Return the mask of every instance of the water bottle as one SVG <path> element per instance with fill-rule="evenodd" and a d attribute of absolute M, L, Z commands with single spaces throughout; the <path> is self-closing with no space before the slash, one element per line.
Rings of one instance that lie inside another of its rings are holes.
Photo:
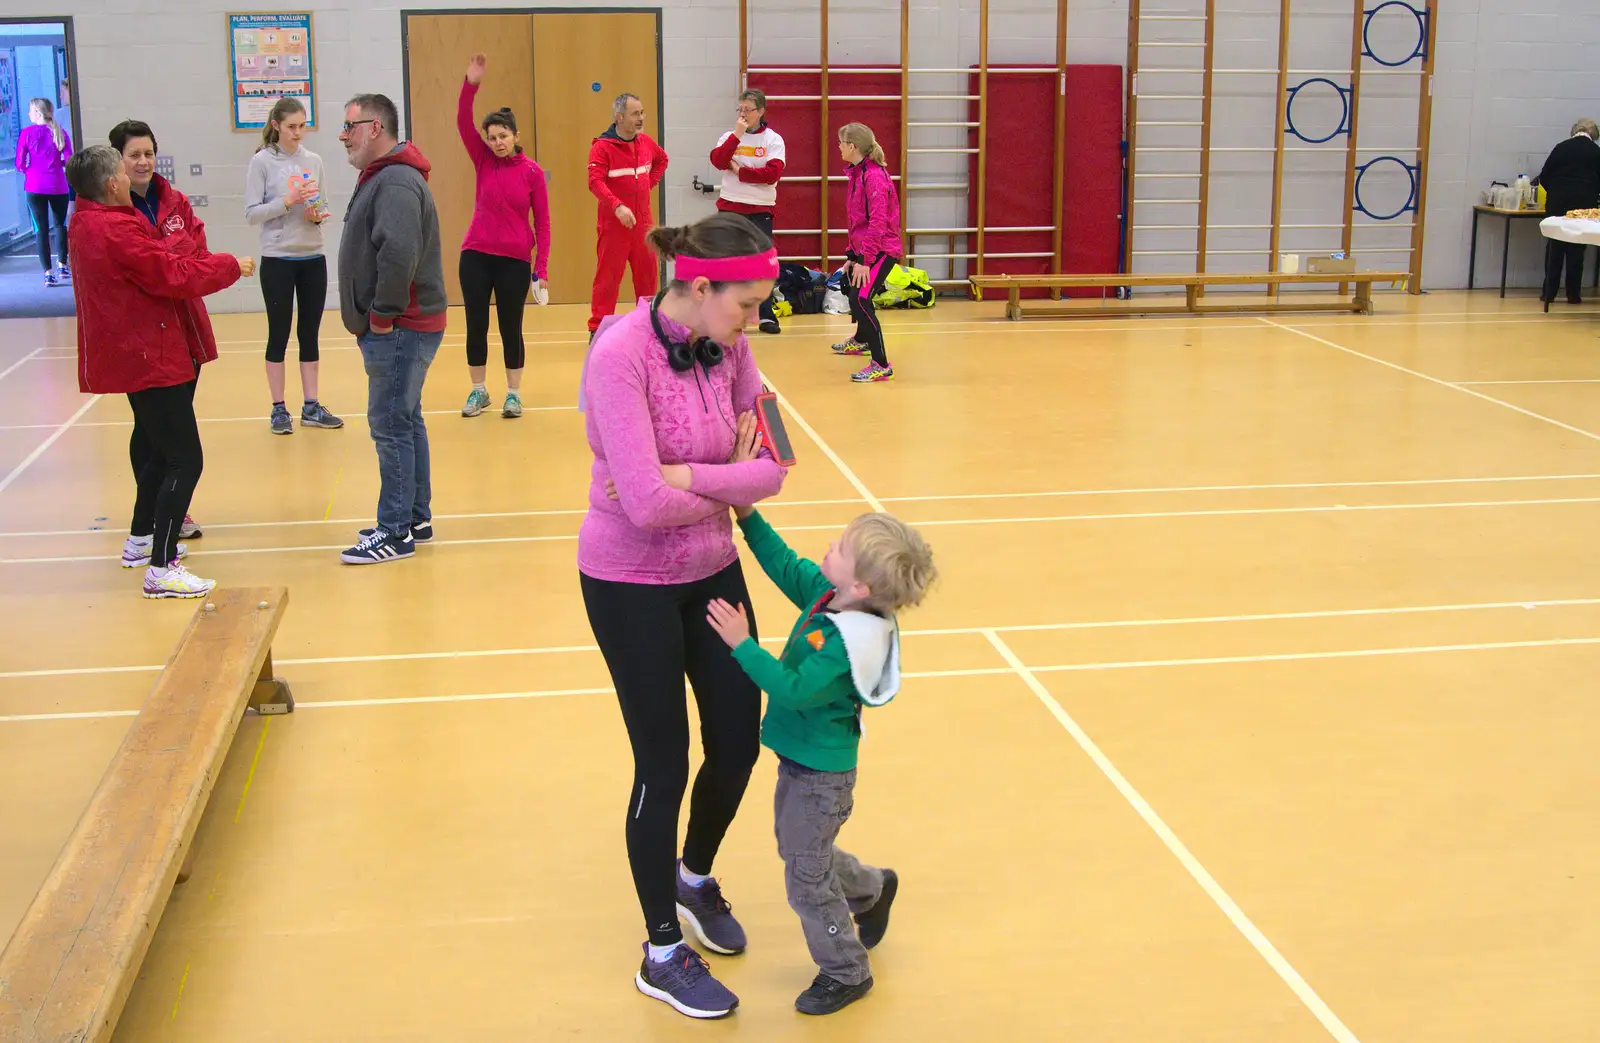
<path fill-rule="evenodd" d="M 1514 184 L 1517 200 L 1517 208 L 1522 209 L 1528 208 L 1531 182 L 1525 173 L 1519 173 Z"/>
<path fill-rule="evenodd" d="M 327 208 L 323 205 L 320 187 L 315 193 L 305 201 L 309 213 L 325 218 L 328 214 Z M 309 171 L 301 170 L 299 175 L 303 182 L 310 182 L 312 179 Z"/>

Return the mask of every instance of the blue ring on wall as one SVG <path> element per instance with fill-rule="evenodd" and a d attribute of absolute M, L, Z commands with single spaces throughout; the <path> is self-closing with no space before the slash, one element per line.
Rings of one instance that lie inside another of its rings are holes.
<path fill-rule="evenodd" d="M 1392 221 L 1407 212 L 1415 212 L 1420 176 L 1420 165 L 1411 164 L 1396 156 L 1385 155 L 1376 157 L 1364 164 L 1358 166 L 1354 189 L 1354 209 L 1377 221 Z M 1410 183 L 1410 190 L 1406 201 L 1397 211 L 1385 215 L 1373 213 L 1361 202 L 1361 184 L 1369 169 L 1381 163 L 1392 163 L 1400 165 L 1407 173 Z"/>
<path fill-rule="evenodd" d="M 1324 77 L 1313 77 L 1287 89 L 1287 99 L 1285 103 L 1286 130 L 1301 140 L 1311 144 L 1325 143 L 1342 134 L 1348 134 L 1352 98 L 1353 92 L 1351 88 L 1341 86 L 1333 81 Z M 1318 138 L 1307 137 L 1296 127 L 1292 113 L 1292 107 L 1299 91 L 1314 83 L 1322 83 L 1334 88 L 1338 92 L 1343 109 L 1338 125 L 1329 135 Z"/>
<path fill-rule="evenodd" d="M 1418 58 L 1427 59 L 1428 27 L 1429 12 L 1425 8 L 1419 9 L 1402 0 L 1385 0 L 1374 8 L 1365 11 L 1362 34 L 1363 56 L 1370 58 L 1379 64 L 1391 68 L 1405 65 Z M 1368 36 L 1373 19 L 1383 10 L 1392 7 L 1401 7 L 1411 13 L 1416 21 L 1419 35 L 1413 51 L 1400 61 L 1388 61 L 1378 56 L 1372 49 Z"/>

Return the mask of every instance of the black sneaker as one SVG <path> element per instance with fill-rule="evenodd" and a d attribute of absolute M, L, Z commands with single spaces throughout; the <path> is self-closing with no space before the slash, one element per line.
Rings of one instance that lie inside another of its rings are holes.
<path fill-rule="evenodd" d="M 897 874 L 891 869 L 884 869 L 883 874 L 883 884 L 879 899 L 871 908 L 854 916 L 858 931 L 858 937 L 865 948 L 872 949 L 881 941 L 888 927 L 891 907 L 897 892 L 898 881 Z"/>
<path fill-rule="evenodd" d="M 434 535 L 432 526 L 430 521 L 429 523 L 413 524 L 410 531 L 412 539 L 416 544 L 430 542 Z M 363 539 L 371 537 L 377 530 L 373 528 L 358 529 L 358 535 Z"/>
<path fill-rule="evenodd" d="M 781 333 L 781 327 L 777 319 L 761 319 L 759 323 L 759 331 L 766 334 L 777 334 Z"/>
<path fill-rule="evenodd" d="M 415 542 L 410 532 L 401 537 L 377 528 L 353 547 L 339 554 L 341 562 L 354 565 L 385 563 L 413 556 L 415 552 Z"/>
<path fill-rule="evenodd" d="M 873 980 L 870 976 L 860 984 L 850 985 L 840 982 L 824 973 L 819 973 L 811 986 L 796 999 L 795 1008 L 801 1013 L 811 1015 L 824 1015 L 833 1013 L 865 996 L 873 986 Z"/>

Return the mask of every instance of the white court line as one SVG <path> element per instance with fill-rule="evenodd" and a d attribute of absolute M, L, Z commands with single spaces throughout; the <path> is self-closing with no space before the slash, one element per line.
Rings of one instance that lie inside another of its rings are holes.
<path fill-rule="evenodd" d="M 914 629 L 900 631 L 902 637 L 928 637 L 979 634 L 989 630 L 999 633 L 1136 628 L 1420 614 L 1594 606 L 1600 604 L 1600 598 L 1557 599 L 1298 611 L 1272 613 L 1003 625 L 999 626 Z M 275 659 L 277 665 L 336 665 L 370 663 L 487 658 L 557 654 L 598 653 L 597 645 L 572 645 L 498 649 L 487 649 L 290 658 Z M 165 664 L 25 670 L 0 672 L 0 680 L 161 671 Z M 763 644 L 780 644 L 786 639 L 778 635 L 761 639 Z"/>
<path fill-rule="evenodd" d="M 0 373 L 0 380 L 2 380 L 23 365 L 39 356 L 46 349 L 42 348 L 36 348 L 19 359 Z"/>
<path fill-rule="evenodd" d="M 1339 513 L 1348 513 L 1585 504 L 1600 503 L 1600 497 L 1573 497 L 1513 500 L 1354 505 L 1326 505 L 1294 507 L 1164 511 L 952 519 L 908 519 L 906 523 L 918 527 L 1042 524 L 1074 522 Z M 306 545 L 190 550 L 188 559 L 212 556 L 346 550 L 349 543 L 326 545 Z M 465 546 L 569 541 L 579 538 L 574 534 L 430 540 L 426 546 Z M 110 554 L 0 558 L 0 565 L 29 565 L 111 561 L 119 556 Z M 839 523 L 815 525 L 781 525 L 781 532 L 839 531 Z M 868 494 L 870 504 L 881 512 L 882 504 Z"/>
<path fill-rule="evenodd" d="M 1475 643 L 1272 654 L 1070 664 L 1031 668 L 1036 672 L 1080 672 L 1198 666 L 1247 664 L 1482 651 L 1600 645 L 1600 637 Z"/>
<path fill-rule="evenodd" d="M 1568 431 L 1592 440 L 1600 441 L 1600 434 L 1572 425 L 1461 385 L 1452 383 L 1411 368 L 1344 346 L 1294 327 L 1261 317 L 1258 321 L 1374 363 L 1471 396 Z"/>
<path fill-rule="evenodd" d="M 260 415 L 235 417 L 198 417 L 197 422 L 201 424 L 220 423 L 252 422 L 266 424 L 268 417 Z M 561 412 L 576 411 L 576 405 L 525 406 L 523 412 Z M 107 421 L 87 422 L 77 425 L 84 428 L 97 427 L 132 427 L 133 420 Z M 0 430 L 42 429 L 57 426 L 52 424 L 19 424 L 15 425 L 0 425 Z M 460 415 L 460 409 L 437 409 L 423 411 L 424 415 Z M 349 419 L 365 422 L 366 418 L 364 413 L 354 413 Z"/>
<path fill-rule="evenodd" d="M 68 430 L 75 425 L 82 416 L 100 400 L 101 395 L 93 395 L 66 421 L 56 427 L 53 433 L 0 481 L 0 493 L 6 489 Z"/>
<path fill-rule="evenodd" d="M 829 445 L 803 417 L 777 387 L 763 376 L 764 383 L 775 395 L 779 403 L 801 429 L 834 465 L 868 505 L 876 512 L 884 512 L 883 504 L 866 487 L 859 478 Z"/>
<path fill-rule="evenodd" d="M 995 631 L 986 630 L 984 636 L 1012 669 L 1102 772 L 1220 909 L 1334 1038 L 1342 1043 L 1359 1043 L 1357 1038 L 1260 930 L 1113 763 Z"/>
<path fill-rule="evenodd" d="M 1482 484 L 1548 481 L 1600 480 L 1600 474 L 1561 474 L 1462 478 L 1422 479 L 1156 487 L 912 496 L 877 498 L 883 503 L 899 503 L 986 500 L 1026 500 L 1030 499 L 1241 491 L 1260 491 Z M 371 518 L 284 520 L 232 523 L 206 523 L 205 530 L 265 528 L 324 525 L 367 525 Z M 436 514 L 435 520 L 468 520 L 477 519 L 584 515 L 585 509 L 574 509 Z M 0 538 L 105 535 L 108 529 L 0 531 Z M 847 505 L 862 502 L 860 497 L 789 501 L 764 501 L 760 506 L 763 511 L 783 507 Z"/>
<path fill-rule="evenodd" d="M 1489 380 L 1457 381 L 1451 382 L 1454 386 L 1463 387 L 1497 385 L 1530 385 L 1553 384 L 1591 384 L 1600 383 L 1600 379 L 1527 379 L 1523 380 Z"/>
<path fill-rule="evenodd" d="M 266 521 L 260 522 L 224 523 L 207 522 L 203 527 L 204 531 L 262 528 L 297 527 L 329 525 L 338 526 L 365 526 L 371 524 L 372 518 L 352 518 Z M 566 516 L 581 516 L 588 513 L 588 508 L 495 512 L 484 512 L 453 514 L 434 514 L 433 521 Z M 24 531 L 0 531 L 0 538 L 114 535 L 121 539 L 119 522 L 117 528 Z M 762 509 L 854 504 L 862 501 L 856 498 L 766 501 L 762 505 Z"/>

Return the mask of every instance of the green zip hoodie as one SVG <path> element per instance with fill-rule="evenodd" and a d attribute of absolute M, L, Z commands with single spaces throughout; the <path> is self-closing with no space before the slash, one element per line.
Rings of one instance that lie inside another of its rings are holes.
<path fill-rule="evenodd" d="M 836 591 L 815 562 L 798 557 L 757 512 L 739 522 L 749 548 L 768 576 L 803 613 L 792 629 L 780 657 L 774 657 L 749 638 L 733 650 L 734 659 L 769 697 L 762 727 L 762 743 L 780 755 L 817 771 L 842 772 L 856 768 L 862 705 L 882 705 L 892 699 L 899 686 L 899 649 L 896 622 L 865 611 L 827 609 Z"/>

